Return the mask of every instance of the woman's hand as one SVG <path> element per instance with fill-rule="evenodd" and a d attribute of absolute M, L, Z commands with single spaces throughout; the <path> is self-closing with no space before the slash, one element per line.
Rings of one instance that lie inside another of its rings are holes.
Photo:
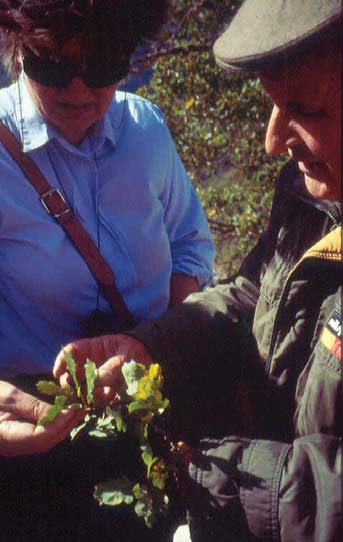
<path fill-rule="evenodd" d="M 91 359 L 95 363 L 99 369 L 99 377 L 98 384 L 95 394 L 95 400 L 98 405 L 106 403 L 111 399 L 118 388 L 121 377 L 121 368 L 124 362 L 133 359 L 138 362 L 147 365 L 153 360 L 147 348 L 140 342 L 136 339 L 128 335 L 120 334 L 115 334 L 83 339 L 70 343 L 63 348 L 56 359 L 53 371 L 54 376 L 59 379 L 62 386 L 64 386 L 68 383 L 70 378 L 66 370 L 66 363 L 64 357 L 64 352 L 69 352 L 73 355 L 77 368 L 78 375 L 82 380 L 83 376 L 83 366 L 87 358 Z"/>
<path fill-rule="evenodd" d="M 50 405 L 22 391 L 13 385 L 0 380 L 0 456 L 11 456 L 35 454 L 47 451 L 68 436 L 71 430 L 82 419 L 83 413 L 72 411 L 64 411 L 59 414 L 54 421 L 46 426 L 37 426 L 36 423 L 40 418 L 47 414 Z"/>

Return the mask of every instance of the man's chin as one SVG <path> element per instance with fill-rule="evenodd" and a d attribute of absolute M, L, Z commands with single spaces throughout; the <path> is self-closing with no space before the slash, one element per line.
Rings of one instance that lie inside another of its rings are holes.
<path fill-rule="evenodd" d="M 305 184 L 308 191 L 316 200 L 327 200 L 340 201 L 341 197 L 341 187 L 340 182 L 336 182 L 331 179 L 329 181 L 321 179 L 317 179 L 305 174 Z"/>

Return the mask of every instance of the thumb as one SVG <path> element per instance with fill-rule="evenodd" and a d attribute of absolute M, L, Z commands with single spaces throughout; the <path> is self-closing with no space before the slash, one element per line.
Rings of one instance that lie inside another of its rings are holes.
<path fill-rule="evenodd" d="M 117 355 L 108 359 L 98 370 L 99 384 L 104 387 L 118 388 L 120 383 L 121 375 L 121 368 L 125 360 L 125 356 L 121 355 Z"/>
<path fill-rule="evenodd" d="M 115 395 L 116 392 L 120 389 L 122 382 L 121 368 L 125 360 L 125 356 L 121 355 L 117 355 L 108 359 L 98 370 L 98 379 L 94 394 L 95 400 L 97 406 L 103 406 L 108 405 Z"/>

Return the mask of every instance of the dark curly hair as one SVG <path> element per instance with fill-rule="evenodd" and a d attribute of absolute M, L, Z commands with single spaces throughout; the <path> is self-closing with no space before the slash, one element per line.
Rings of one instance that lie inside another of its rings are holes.
<path fill-rule="evenodd" d="M 77 37 L 88 50 L 98 51 L 99 56 L 105 54 L 121 54 L 130 55 L 135 49 L 138 43 L 143 40 L 155 38 L 161 27 L 167 20 L 169 8 L 169 0 L 0 0 L 0 14 L 1 54 L 3 62 L 12 76 L 17 76 L 21 70 L 20 55 L 23 48 L 28 48 L 37 54 L 43 56 L 45 51 L 56 53 L 65 42 L 72 38 Z"/>

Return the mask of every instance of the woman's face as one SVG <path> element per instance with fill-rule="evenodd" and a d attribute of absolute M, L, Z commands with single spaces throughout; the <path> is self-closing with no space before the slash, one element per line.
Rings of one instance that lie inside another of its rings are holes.
<path fill-rule="evenodd" d="M 118 83 L 99 88 L 89 88 L 80 76 L 74 76 L 65 88 L 57 88 L 43 85 L 33 80 L 29 76 L 25 75 L 25 82 L 31 97 L 37 110 L 43 118 L 56 128 L 67 141 L 75 145 L 79 144 L 86 134 L 89 128 L 100 119 L 107 111 L 112 101 Z M 82 57 L 80 44 L 75 40 L 71 40 L 65 43 L 61 51 L 61 58 L 75 62 L 79 61 Z"/>

